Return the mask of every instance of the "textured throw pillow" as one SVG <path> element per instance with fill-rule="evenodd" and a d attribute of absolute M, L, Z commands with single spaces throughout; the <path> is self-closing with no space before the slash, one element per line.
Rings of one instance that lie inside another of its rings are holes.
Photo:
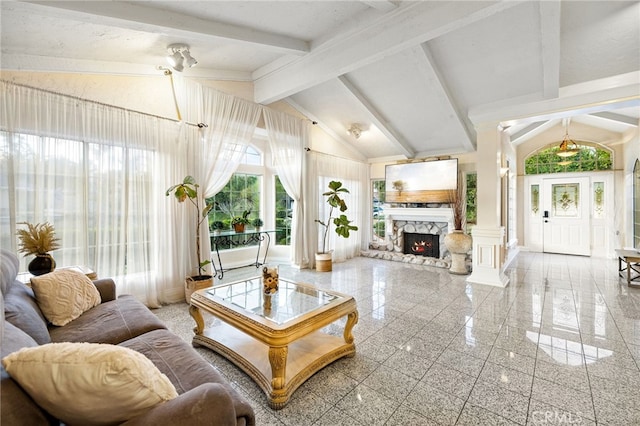
<path fill-rule="evenodd" d="M 57 326 L 62 326 L 77 318 L 84 312 L 101 303 L 101 297 L 93 282 L 79 271 L 61 269 L 41 276 L 31 278 L 31 285 L 40 309 L 49 322 Z"/>
<path fill-rule="evenodd" d="M 2 363 L 8 373 L 39 405 L 66 424 L 77 425 L 106 425 L 120 423 L 137 416 L 156 405 L 177 397 L 175 388 L 166 376 L 160 372 L 150 360 L 140 353 L 130 349 L 114 345 L 89 343 L 51 343 L 32 348 L 26 348 L 2 358 Z"/>

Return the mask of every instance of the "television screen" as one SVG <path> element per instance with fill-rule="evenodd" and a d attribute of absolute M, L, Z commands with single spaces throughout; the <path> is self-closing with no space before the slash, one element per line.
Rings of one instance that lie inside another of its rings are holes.
<path fill-rule="evenodd" d="M 450 191 L 457 189 L 458 163 L 457 159 L 387 165 L 385 169 L 385 180 L 386 202 L 391 203 L 445 203 L 450 201 Z"/>

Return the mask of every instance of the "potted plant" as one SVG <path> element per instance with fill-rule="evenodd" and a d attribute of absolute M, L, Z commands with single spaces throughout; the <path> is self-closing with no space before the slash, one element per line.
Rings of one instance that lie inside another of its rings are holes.
<path fill-rule="evenodd" d="M 211 224 L 211 228 L 214 233 L 214 234 L 218 234 L 219 232 L 225 228 L 225 226 L 223 222 L 221 221 L 215 221 Z"/>
<path fill-rule="evenodd" d="M 192 176 L 185 176 L 183 182 L 172 186 L 168 188 L 165 195 L 168 196 L 173 193 L 178 202 L 182 203 L 187 200 L 195 207 L 196 213 L 196 223 L 195 227 L 197 266 L 197 275 L 193 275 L 186 278 L 185 285 L 185 296 L 188 303 L 192 293 L 199 289 L 212 286 L 213 279 L 211 275 L 205 274 L 205 267 L 212 262 L 210 259 L 203 260 L 201 256 L 200 241 L 200 231 L 202 223 L 207 219 L 207 216 L 213 205 L 200 200 L 198 192 L 199 185 L 197 184 Z"/>
<path fill-rule="evenodd" d="M 444 239 L 444 243 L 451 254 L 452 263 L 449 272 L 455 274 L 464 275 L 468 274 L 466 263 L 466 258 L 467 254 L 472 247 L 472 238 L 464 232 L 464 228 L 466 217 L 466 210 L 465 195 L 459 179 L 457 189 L 449 191 L 449 199 L 452 210 L 454 229 L 447 233 Z"/>
<path fill-rule="evenodd" d="M 18 252 L 28 255 L 35 255 L 35 257 L 28 265 L 28 269 L 30 273 L 37 276 L 51 272 L 55 269 L 56 264 L 49 252 L 59 248 L 59 239 L 55 237 L 55 228 L 48 222 L 33 224 L 25 222 L 20 222 L 19 225 L 26 225 L 26 229 L 18 229 L 17 232 L 20 247 Z"/>
<path fill-rule="evenodd" d="M 234 229 L 234 231 L 240 233 L 240 232 L 244 232 L 245 228 L 246 225 L 250 223 L 250 219 L 248 217 L 251 212 L 250 210 L 244 210 L 242 214 L 243 215 L 235 216 L 233 217 L 231 223 Z"/>
<path fill-rule="evenodd" d="M 315 221 L 323 228 L 322 247 L 320 252 L 316 253 L 316 269 L 323 272 L 332 270 L 332 253 L 328 249 L 328 233 L 332 223 L 335 227 L 335 231 L 338 236 L 345 238 L 349 237 L 351 231 L 357 231 L 358 227 L 350 224 L 352 221 L 344 214 L 334 217 L 334 210 L 337 209 L 343 214 L 348 208 L 341 194 L 349 193 L 348 189 L 342 186 L 342 182 L 338 181 L 331 181 L 328 185 L 329 190 L 322 195 L 326 197 L 326 202 L 330 205 L 328 216 L 326 221 L 316 219 Z"/>
<path fill-rule="evenodd" d="M 251 223 L 255 228 L 256 230 L 260 230 L 260 229 L 264 224 L 263 220 L 260 218 L 255 218 Z"/>

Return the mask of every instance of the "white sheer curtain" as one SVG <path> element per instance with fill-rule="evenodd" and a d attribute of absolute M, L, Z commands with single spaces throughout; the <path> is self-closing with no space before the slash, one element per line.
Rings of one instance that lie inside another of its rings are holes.
<path fill-rule="evenodd" d="M 294 265 L 305 268 L 309 263 L 309 254 L 304 248 L 304 223 L 308 220 L 314 221 L 305 217 L 302 199 L 303 189 L 303 173 L 305 154 L 304 148 L 308 146 L 309 130 L 310 123 L 307 119 L 303 120 L 284 113 L 265 108 L 264 115 L 274 166 L 281 182 L 286 191 L 294 201 L 294 209 L 292 217 L 291 233 L 291 259 Z"/>
<path fill-rule="evenodd" d="M 368 206 L 369 194 L 369 169 L 367 164 L 314 152 L 310 152 L 308 160 L 308 180 L 305 207 L 309 211 L 317 211 L 318 217 L 325 221 L 330 209 L 322 195 L 328 189 L 328 185 L 331 180 L 341 181 L 350 192 L 343 197 L 349 208 L 345 213 L 354 225 L 358 226 L 359 230 L 352 233 L 348 239 L 337 236 L 332 225 L 329 235 L 329 246 L 333 251 L 333 260 L 339 262 L 359 255 L 364 243 L 367 239 L 364 233 L 369 232 Z M 308 250 L 316 252 L 321 238 L 321 228 L 314 222 L 315 228 L 306 227 L 309 234 L 314 233 L 315 238 L 310 237 L 307 241 Z"/>
<path fill-rule="evenodd" d="M 54 226 L 63 247 L 52 254 L 60 266 L 85 265 L 94 268 L 100 277 L 111 277 L 116 280 L 118 293 L 134 294 L 149 306 L 158 306 L 158 288 L 166 289 L 158 283 L 157 267 L 171 259 L 180 257 L 180 245 L 165 244 L 164 236 L 166 228 L 159 228 L 165 212 L 160 209 L 165 202 L 164 190 L 176 175 L 182 175 L 185 167 L 174 157 L 170 166 L 161 161 L 160 152 L 167 147 L 189 149 L 178 141 L 180 130 L 176 122 L 5 82 L 0 82 L 2 96 L 0 118 L 0 229 L 2 246 L 17 251 L 15 229 L 20 221 L 37 222 L 50 221 Z M 173 288 L 178 273 L 162 276 Z M 26 270 L 23 259 L 22 270 Z"/>
<path fill-rule="evenodd" d="M 202 188 L 201 194 L 203 198 L 213 196 L 223 188 L 237 169 L 240 162 L 253 135 L 263 106 L 215 90 L 183 78 L 176 78 L 176 93 L 182 118 L 188 122 L 201 123 L 201 142 L 193 152 L 194 156 L 192 160 L 193 168 L 191 173 Z M 208 226 L 201 228 L 201 251 L 208 254 L 211 250 Z"/>

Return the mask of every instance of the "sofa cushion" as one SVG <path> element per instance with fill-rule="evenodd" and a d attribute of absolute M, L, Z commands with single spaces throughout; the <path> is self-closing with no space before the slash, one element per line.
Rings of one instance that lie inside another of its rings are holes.
<path fill-rule="evenodd" d="M 77 318 L 85 312 L 101 303 L 101 296 L 93 282 L 82 273 L 68 269 L 63 269 L 39 276 L 31 277 L 31 286 L 33 290 L 38 304 L 45 317 L 53 324 L 57 326 L 63 326 Z"/>
<path fill-rule="evenodd" d="M 6 293 L 4 293 L 4 308 L 5 320 L 28 334 L 39 344 L 51 343 L 51 338 L 47 329 L 46 320 L 39 308 L 37 304 L 32 290 L 22 283 L 18 281 L 14 281 L 9 287 Z"/>
<path fill-rule="evenodd" d="M 16 278 L 19 270 L 19 260 L 15 254 L 5 249 L 0 249 L 0 292 L 5 295 L 10 285 L 12 285 Z"/>
<path fill-rule="evenodd" d="M 239 423 L 254 424 L 254 411 L 248 403 L 213 366 L 198 354 L 190 345 L 168 330 L 156 330 L 119 344 L 140 352 L 153 362 L 156 367 L 168 377 L 174 385 L 179 394 L 187 392 L 205 383 L 220 383 L 231 397 Z"/>
<path fill-rule="evenodd" d="M 52 343 L 32 348 L 25 348 L 2 359 L 2 363 L 11 377 L 19 383 L 40 406 L 67 424 L 100 425 L 116 424 L 137 416 L 154 406 L 177 397 L 176 390 L 167 377 L 156 368 L 151 361 L 138 352 L 119 346 L 114 345 L 83 343 Z"/>
<path fill-rule="evenodd" d="M 116 344 L 152 330 L 167 328 L 151 311 L 134 297 L 129 295 L 124 295 L 113 301 L 103 303 L 89 310 L 73 321 L 62 327 L 50 326 L 49 331 L 52 342 L 83 342 Z"/>
<path fill-rule="evenodd" d="M 46 425 L 52 423 L 56 423 L 54 419 L 46 412 L 41 408 L 37 404 L 8 374 L 2 365 L 0 365 L 0 424 L 18 426 Z M 31 337 L 21 330 L 8 322 L 5 321 L 3 337 L 0 348 L 0 357 L 4 357 L 9 354 L 24 348 L 39 346 Z"/>

